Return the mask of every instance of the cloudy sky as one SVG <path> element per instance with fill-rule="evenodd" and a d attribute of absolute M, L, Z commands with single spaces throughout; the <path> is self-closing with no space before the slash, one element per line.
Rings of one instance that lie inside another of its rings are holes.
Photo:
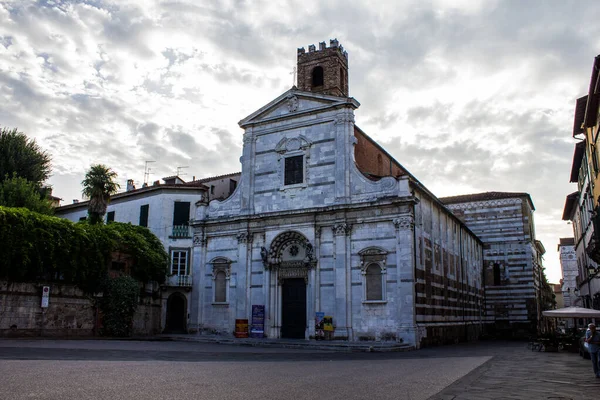
<path fill-rule="evenodd" d="M 296 49 L 336 37 L 349 53 L 350 95 L 363 104 L 356 112 L 356 122 L 439 197 L 486 191 L 530 192 L 535 205 L 537 234 L 547 248 L 545 263 L 550 281 L 559 280 L 558 237 L 572 236 L 571 226 L 560 220 L 566 194 L 577 190 L 568 180 L 575 141 L 571 136 L 575 99 L 587 93 L 593 59 L 600 51 L 600 1 L 483 1 L 467 0 L 445 1 L 296 1 L 122 0 L 56 1 L 0 0 L 0 126 L 19 129 L 34 139 L 53 156 L 53 192 L 67 203 L 81 196 L 80 180 L 91 163 L 104 163 L 117 171 L 123 188 L 127 178 L 143 183 L 145 161 L 151 161 L 150 182 L 181 171 L 185 180 L 240 171 L 242 132 L 237 122 L 293 86 Z"/>

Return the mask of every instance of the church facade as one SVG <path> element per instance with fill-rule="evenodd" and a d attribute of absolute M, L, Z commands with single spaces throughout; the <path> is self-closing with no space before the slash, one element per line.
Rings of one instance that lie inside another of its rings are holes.
<path fill-rule="evenodd" d="M 348 95 L 348 56 L 336 39 L 324 44 L 298 50 L 298 87 L 294 87 L 239 122 L 243 135 L 242 170 L 239 183 L 231 196 L 223 201 L 202 199 L 196 203 L 195 215 L 190 224 L 193 230 L 193 280 L 188 327 L 191 332 L 232 334 L 237 319 L 252 319 L 253 306 L 264 306 L 264 333 L 266 337 L 310 339 L 318 334 L 314 321 L 317 314 L 333 317 L 334 338 L 350 340 L 393 340 L 416 346 L 453 342 L 479 337 L 483 321 L 483 246 L 481 240 L 425 187 L 354 123 L 354 114 L 361 104 Z"/>

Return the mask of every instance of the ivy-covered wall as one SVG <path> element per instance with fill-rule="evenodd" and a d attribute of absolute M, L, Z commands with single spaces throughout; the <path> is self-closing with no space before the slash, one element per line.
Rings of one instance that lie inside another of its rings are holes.
<path fill-rule="evenodd" d="M 90 294 L 101 291 L 114 252 L 126 253 L 132 260 L 131 276 L 141 282 L 156 281 L 162 284 L 166 277 L 169 258 L 160 240 L 146 228 L 130 224 L 116 223 L 105 225 L 90 225 L 86 223 L 73 223 L 65 219 L 39 214 L 23 208 L 12 208 L 0 207 L 0 242 L 2 246 L 0 253 L 0 280 L 6 280 L 10 282 L 29 282 L 42 281 L 76 285 L 86 293 Z"/>

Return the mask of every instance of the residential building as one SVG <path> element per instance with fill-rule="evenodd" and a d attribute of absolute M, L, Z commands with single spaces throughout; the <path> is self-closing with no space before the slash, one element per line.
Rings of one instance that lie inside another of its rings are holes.
<path fill-rule="evenodd" d="M 234 188 L 240 173 L 186 182 L 178 176 L 163 177 L 163 183 L 157 181 L 151 186 L 145 185 L 137 190 L 132 180 L 127 180 L 127 191 L 113 195 L 107 209 L 106 218 L 107 223 L 114 221 L 134 224 L 149 228 L 163 244 L 170 257 L 169 275 L 161 291 L 163 297 L 161 327 L 168 332 L 186 332 L 190 310 L 191 293 L 194 289 L 192 285 L 192 235 L 190 223 L 195 211 L 195 203 L 203 199 L 216 198 L 226 198 Z M 77 222 L 87 218 L 88 200 L 56 208 L 55 215 Z"/>
<path fill-rule="evenodd" d="M 596 231 L 594 220 L 595 211 L 594 200 L 594 179 L 593 162 L 589 158 L 594 154 L 589 152 L 588 139 L 584 139 L 575 144 L 569 182 L 577 184 L 577 191 L 569 194 L 566 198 L 562 219 L 571 222 L 573 229 L 575 254 L 577 262 L 577 274 L 574 287 L 567 287 L 567 291 L 572 293 L 570 299 L 574 305 L 590 308 L 596 307 L 600 308 L 600 282 L 596 279 L 598 267 L 594 257 L 594 251 Z M 573 136 L 577 138 L 579 131 L 574 129 Z M 575 120 L 581 111 L 577 110 Z M 581 104 L 581 99 L 577 102 Z"/>
<path fill-rule="evenodd" d="M 590 187 L 589 191 L 591 198 L 594 220 L 591 229 L 591 234 L 585 238 L 586 251 L 591 259 L 596 262 L 600 262 L 600 233 L 599 229 L 600 225 L 599 199 L 600 195 L 600 164 L 599 162 L 600 152 L 598 140 L 599 126 L 600 122 L 598 117 L 600 102 L 599 104 L 600 92 L 600 55 L 595 57 L 593 64 L 589 87 L 587 95 L 577 99 L 574 118 L 573 133 L 573 137 L 584 140 L 577 145 L 582 145 L 585 156 L 583 160 L 586 164 L 585 172 L 588 176 Z M 576 169 L 576 161 L 574 158 L 573 168 Z"/>

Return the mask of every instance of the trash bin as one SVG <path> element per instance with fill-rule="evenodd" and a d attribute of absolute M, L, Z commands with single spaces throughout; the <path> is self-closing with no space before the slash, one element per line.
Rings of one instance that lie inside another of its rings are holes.
<path fill-rule="evenodd" d="M 236 319 L 235 322 L 235 329 L 234 336 L 237 338 L 248 338 L 248 319 Z"/>

